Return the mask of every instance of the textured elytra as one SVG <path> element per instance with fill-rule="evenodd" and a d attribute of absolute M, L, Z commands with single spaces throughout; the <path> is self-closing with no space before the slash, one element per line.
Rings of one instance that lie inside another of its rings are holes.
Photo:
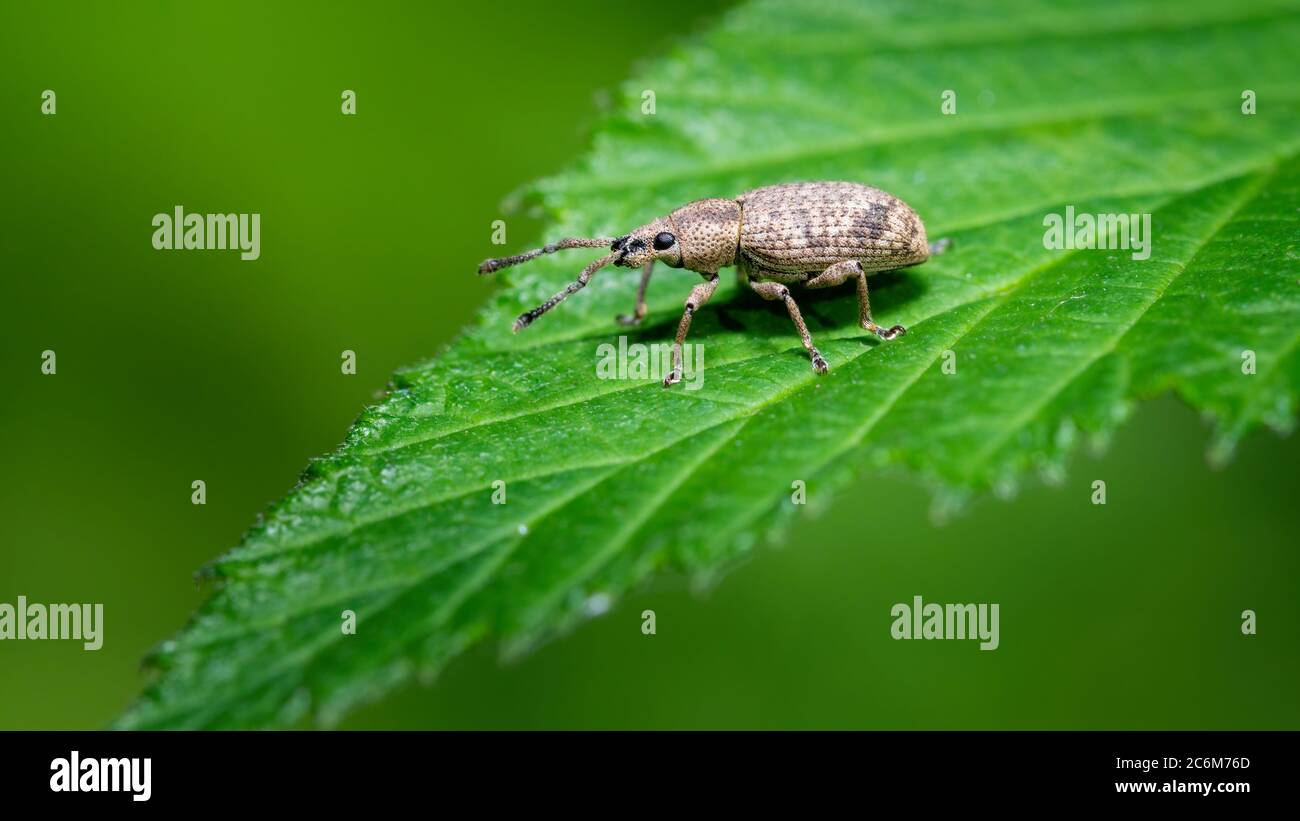
<path fill-rule="evenodd" d="M 742 208 L 741 253 L 754 269 L 771 272 L 815 274 L 840 261 L 857 260 L 867 272 L 887 270 L 924 262 L 929 254 L 926 233 L 920 218 L 906 203 L 883 190 L 852 182 L 814 182 L 768 186 L 750 191 L 737 198 Z"/>

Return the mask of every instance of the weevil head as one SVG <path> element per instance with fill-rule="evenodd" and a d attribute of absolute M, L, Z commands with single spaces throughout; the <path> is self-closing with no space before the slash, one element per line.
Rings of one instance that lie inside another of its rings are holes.
<path fill-rule="evenodd" d="M 734 263 L 739 241 L 740 221 L 740 206 L 735 200 L 708 199 L 692 202 L 613 241 L 611 249 L 619 254 L 614 263 L 625 267 L 638 268 L 653 260 L 671 266 L 709 274 Z"/>
<path fill-rule="evenodd" d="M 652 261 L 660 261 L 672 267 L 682 267 L 680 248 L 668 218 L 664 217 L 655 220 L 629 233 L 614 240 L 611 245 L 611 250 L 617 253 L 615 264 L 631 268 L 638 268 Z"/>

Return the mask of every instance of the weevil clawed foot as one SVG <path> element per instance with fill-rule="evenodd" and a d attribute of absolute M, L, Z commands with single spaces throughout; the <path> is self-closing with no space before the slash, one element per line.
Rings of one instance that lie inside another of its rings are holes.
<path fill-rule="evenodd" d="M 679 383 L 682 379 L 682 371 L 681 367 L 675 367 L 663 380 L 663 385 L 665 388 L 669 388 L 673 385 Z"/>
<path fill-rule="evenodd" d="M 882 340 L 887 341 L 900 337 L 906 334 L 906 328 L 900 325 L 896 325 L 886 329 L 872 322 L 867 322 L 862 325 L 863 329 L 875 334 Z"/>
<path fill-rule="evenodd" d="M 952 247 L 953 243 L 952 238 L 942 238 L 929 244 L 929 254 L 933 256 L 944 253 Z"/>
<path fill-rule="evenodd" d="M 619 325 L 634 327 L 640 325 L 642 321 L 642 316 L 621 314 L 616 316 L 616 320 Z"/>
<path fill-rule="evenodd" d="M 828 372 L 828 364 L 817 349 L 814 348 L 810 353 L 812 367 L 815 372 L 820 374 Z"/>

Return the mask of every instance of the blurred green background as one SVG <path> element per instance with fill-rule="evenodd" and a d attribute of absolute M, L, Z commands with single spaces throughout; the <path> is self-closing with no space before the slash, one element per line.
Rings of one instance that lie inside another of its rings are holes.
<path fill-rule="evenodd" d="M 0 601 L 104 602 L 106 644 L 93 654 L 73 642 L 0 642 L 0 728 L 104 727 L 143 686 L 140 657 L 178 629 L 203 596 L 191 574 L 235 543 L 258 511 L 288 490 L 310 457 L 330 451 L 396 366 L 423 359 L 451 340 L 494 286 L 474 275 L 504 201 L 522 183 L 558 171 L 581 153 L 602 105 L 639 105 L 612 92 L 640 60 L 666 52 L 721 12 L 705 3 L 665 0 L 653 4 L 591 2 L 483 4 L 5 4 L 0 12 L 3 384 L 4 471 L 0 473 Z M 841 503 L 700 596 L 682 579 L 662 578 L 606 615 L 515 665 L 503 668 L 488 645 L 453 663 L 434 688 L 416 686 L 352 716 L 345 727 L 1300 727 L 1300 559 L 1296 555 L 1300 442 L 1258 433 L 1224 471 L 1205 467 L 1206 429 L 1190 410 L 1168 398 L 1143 406 L 1103 455 L 1079 454 L 1064 486 L 1032 488 L 1011 501 L 986 500 L 942 527 L 930 521 L 928 491 L 904 479 L 875 480 L 850 489 Z M 1000 602 L 1001 649 L 989 653 L 963 642 L 895 642 L 889 638 L 890 606 L 920 593 L 929 601 Z M 262 214 L 262 257 L 153 251 L 151 217 L 179 204 L 190 210 Z M 536 215 L 507 215 L 512 249 L 540 237 Z M 1257 610 L 1259 635 L 1241 635 L 1240 612 Z M 341 350 L 357 351 L 358 375 L 339 374 Z M 642 636 L 639 612 L 657 610 L 658 635 Z M 357 91 L 358 115 L 340 115 L 341 90 Z M 1107 480 L 1109 504 L 1090 504 L 1092 480 Z M 58 375 L 40 375 L 42 350 L 58 353 Z M 42 90 L 56 90 L 58 114 L 40 115 Z M 208 504 L 190 504 L 192 480 L 207 481 Z"/>

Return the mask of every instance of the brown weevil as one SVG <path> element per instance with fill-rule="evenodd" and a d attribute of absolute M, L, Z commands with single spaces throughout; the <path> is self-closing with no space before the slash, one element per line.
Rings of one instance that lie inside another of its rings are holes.
<path fill-rule="evenodd" d="M 633 314 L 617 317 L 625 325 L 639 324 L 646 312 L 645 293 L 655 261 L 697 272 L 705 279 L 690 292 L 674 341 L 672 372 L 663 380 L 666 388 L 682 379 L 681 349 L 694 313 L 715 293 L 721 268 L 736 265 L 739 281 L 767 300 L 782 300 L 818 373 L 826 372 L 828 366 L 815 345 L 787 284 L 800 283 L 808 288 L 824 288 L 855 280 L 862 328 L 888 341 L 906 333 L 902 326 L 882 328 L 871 319 L 867 274 L 917 265 L 948 248 L 950 241 L 928 242 L 925 228 L 917 214 L 899 198 L 875 188 L 850 182 L 811 182 L 775 185 L 754 189 L 734 199 L 709 198 L 691 202 L 618 238 L 568 238 L 516 256 L 484 260 L 478 270 L 483 275 L 563 249 L 609 247 L 611 252 L 589 264 L 573 283 L 542 304 L 516 318 L 513 328 L 517 332 L 585 286 L 596 271 L 609 264 L 642 270 Z"/>

